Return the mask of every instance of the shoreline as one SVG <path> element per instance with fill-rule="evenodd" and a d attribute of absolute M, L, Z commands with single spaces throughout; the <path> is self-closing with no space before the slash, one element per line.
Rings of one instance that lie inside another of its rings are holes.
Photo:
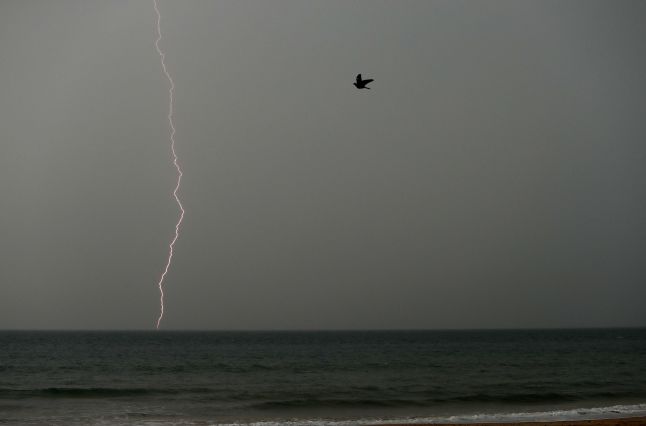
<path fill-rule="evenodd" d="M 388 426 L 515 426 L 604 426 L 646 426 L 646 416 L 640 417 L 630 417 L 606 419 L 574 420 L 544 421 L 497 422 L 460 423 L 398 423 L 388 424 Z M 384 426 L 371 424 L 365 426 Z"/>

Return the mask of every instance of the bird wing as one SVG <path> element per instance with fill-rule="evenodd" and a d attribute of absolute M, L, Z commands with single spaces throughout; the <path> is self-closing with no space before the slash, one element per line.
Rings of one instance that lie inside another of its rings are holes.
<path fill-rule="evenodd" d="M 359 85 L 360 84 L 362 80 L 361 78 L 361 74 L 358 74 L 356 77 L 356 81 Z"/>
<path fill-rule="evenodd" d="M 367 84 L 375 80 L 373 79 L 368 79 L 361 81 L 364 83 L 362 84 Z"/>

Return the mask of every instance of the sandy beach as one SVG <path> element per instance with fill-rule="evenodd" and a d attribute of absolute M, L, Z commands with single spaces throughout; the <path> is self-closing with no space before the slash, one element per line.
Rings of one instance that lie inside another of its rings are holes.
<path fill-rule="evenodd" d="M 512 425 L 525 426 L 646 426 L 646 417 L 635 417 L 631 418 L 607 419 L 589 420 L 567 421 L 526 422 L 485 423 L 453 423 L 431 424 L 425 425 L 415 424 L 414 426 L 508 426 Z M 412 424 L 397 424 L 389 426 L 413 426 Z"/>

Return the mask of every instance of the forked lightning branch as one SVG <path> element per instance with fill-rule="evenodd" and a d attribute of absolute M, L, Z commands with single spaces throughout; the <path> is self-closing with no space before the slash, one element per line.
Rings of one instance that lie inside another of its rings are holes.
<path fill-rule="evenodd" d="M 173 119 L 174 88 L 175 88 L 173 80 L 167 69 L 165 61 L 165 54 L 161 49 L 159 44 L 162 38 L 161 29 L 161 15 L 158 7 L 157 0 L 152 0 L 157 17 L 156 26 L 157 38 L 155 42 L 155 47 L 160 58 L 161 68 L 169 83 L 169 95 L 168 118 L 170 134 L 169 135 L 173 164 L 177 171 L 177 181 L 172 194 L 180 210 L 180 214 L 175 226 L 175 231 L 174 236 L 169 244 L 168 257 L 165 266 L 157 284 L 160 294 L 160 309 L 158 318 L 156 324 L 158 330 L 164 314 L 164 292 L 163 285 L 171 264 L 174 252 L 174 246 L 179 236 L 179 230 L 184 217 L 185 211 L 181 202 L 178 196 L 178 192 L 183 174 L 182 170 L 178 162 L 178 158 L 175 149 L 175 135 L 176 131 Z"/>

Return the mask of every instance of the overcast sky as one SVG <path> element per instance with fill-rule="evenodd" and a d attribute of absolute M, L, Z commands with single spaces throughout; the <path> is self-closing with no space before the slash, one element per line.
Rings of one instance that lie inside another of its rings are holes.
<path fill-rule="evenodd" d="M 166 283 L 165 329 L 313 329 L 646 326 L 646 1 L 323 1 L 281 0 L 179 1 L 159 0 L 166 63 L 175 82 L 177 150 L 185 175 L 180 192 L 187 213 Z M 171 162 L 167 119 L 168 87 L 154 46 L 156 17 L 152 1 L 1 1 L 0 5 L 0 328 L 153 329 L 160 308 L 156 283 L 164 265 L 179 209 L 170 195 L 177 176 Z M 374 79 L 371 90 L 357 90 L 351 85 L 357 72 Z"/>

